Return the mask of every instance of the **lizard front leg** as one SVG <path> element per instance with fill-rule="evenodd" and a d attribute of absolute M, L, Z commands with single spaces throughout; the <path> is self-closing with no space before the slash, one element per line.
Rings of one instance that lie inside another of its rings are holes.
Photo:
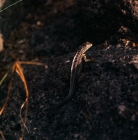
<path fill-rule="evenodd" d="M 88 59 L 85 54 L 82 54 L 82 57 L 83 61 L 88 62 L 96 60 L 94 59 L 96 58 L 92 58 Z"/>

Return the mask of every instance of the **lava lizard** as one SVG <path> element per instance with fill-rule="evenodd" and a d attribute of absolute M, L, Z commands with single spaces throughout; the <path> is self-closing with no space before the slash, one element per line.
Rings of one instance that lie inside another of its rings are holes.
<path fill-rule="evenodd" d="M 84 43 L 83 43 L 79 48 L 77 51 L 77 52 L 74 57 L 72 63 L 71 69 L 70 82 L 70 86 L 69 93 L 66 98 L 62 101 L 58 103 L 56 103 L 55 107 L 54 105 L 54 109 L 55 109 L 67 103 L 73 96 L 75 92 L 75 87 L 77 78 L 81 70 L 82 59 L 83 57 L 85 62 L 90 60 L 86 59 L 86 57 L 84 53 L 90 48 L 92 47 L 92 44 L 88 42 Z M 92 58 L 91 60 L 93 60 Z"/>

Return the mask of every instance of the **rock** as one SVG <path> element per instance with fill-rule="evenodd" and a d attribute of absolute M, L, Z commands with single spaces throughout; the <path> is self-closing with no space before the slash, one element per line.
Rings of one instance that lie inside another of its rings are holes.
<path fill-rule="evenodd" d="M 138 33 L 138 26 L 137 28 L 138 20 L 138 1 L 136 0 L 113 0 L 115 1 L 109 0 L 86 0 L 84 11 L 82 27 L 82 31 L 85 37 L 86 40 L 86 38 L 90 41 L 94 42 L 99 43 L 104 40 L 117 33 L 120 27 L 123 26 L 128 28 L 132 30 L 133 31 L 137 31 Z"/>

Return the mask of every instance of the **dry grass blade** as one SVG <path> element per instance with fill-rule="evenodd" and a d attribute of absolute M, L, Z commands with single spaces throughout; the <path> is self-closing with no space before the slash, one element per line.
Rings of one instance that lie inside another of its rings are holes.
<path fill-rule="evenodd" d="M 2 85 L 3 81 L 5 80 L 8 75 L 8 74 L 11 70 L 12 66 L 11 66 L 1 79 L 0 81 L 0 85 Z"/>
<path fill-rule="evenodd" d="M 0 135 L 1 133 L 2 140 L 6 140 L 1 130 L 0 131 Z"/>
<path fill-rule="evenodd" d="M 29 64 L 36 65 L 40 65 L 44 66 L 45 64 L 38 62 L 28 62 L 30 61 L 27 62 L 23 61 L 19 61 L 20 64 Z"/>
<path fill-rule="evenodd" d="M 29 133 L 29 132 L 26 125 L 26 120 L 28 109 L 28 99 L 29 93 L 26 81 L 21 67 L 20 64 L 19 60 L 18 62 L 17 60 L 12 66 L 12 73 L 10 81 L 8 88 L 8 93 L 4 104 L 1 110 L 0 111 L 0 116 L 2 114 L 7 104 L 10 94 L 10 92 L 12 84 L 12 80 L 14 71 L 16 71 L 19 76 L 23 82 L 25 89 L 26 93 L 26 97 L 25 102 L 21 105 L 21 109 L 19 110 L 23 110 L 22 109 L 26 103 L 26 110 L 25 114 L 24 119 L 22 118 L 21 111 L 20 112 L 20 116 L 24 126 L 28 133 Z M 3 81 L 3 79 L 5 79 L 7 75 L 7 72 L 2 79 L 1 81 Z"/>
<path fill-rule="evenodd" d="M 47 70 L 48 66 L 42 63 L 38 62 L 31 62 L 27 61 L 29 62 L 20 61 L 20 65 L 21 64 L 33 65 L 44 66 Z"/>
<path fill-rule="evenodd" d="M 12 79 L 15 68 L 15 65 L 13 65 L 12 68 L 12 73 L 10 81 L 8 88 L 8 93 L 4 104 L 1 110 L 0 109 L 0 114 L 1 116 L 6 106 L 10 95 L 10 91 L 12 83 Z"/>
<path fill-rule="evenodd" d="M 16 4 L 22 1 L 23 0 L 20 0 L 16 2 L 5 8 L 1 10 L 0 11 L 1 12 L 2 12 L 7 9 Z"/>
<path fill-rule="evenodd" d="M 22 81 L 23 82 L 26 94 L 26 98 L 24 102 L 21 106 L 20 111 L 20 116 L 24 126 L 28 133 L 29 133 L 28 129 L 26 125 L 26 119 L 28 111 L 28 101 L 29 93 L 27 85 L 24 74 L 23 73 L 21 66 L 19 61 L 16 61 L 15 64 L 15 69 L 17 74 L 18 74 Z M 24 119 L 23 119 L 22 115 L 21 111 L 22 113 L 22 109 L 26 104 L 26 109 Z"/>
<path fill-rule="evenodd" d="M 11 76 L 8 88 L 8 92 L 4 105 L 3 105 L 1 110 L 0 111 L 0 115 L 2 114 L 7 104 L 8 100 L 10 96 L 10 92 L 12 84 L 13 75 L 16 70 L 17 75 L 18 74 L 22 81 L 24 85 L 26 96 L 25 100 L 21 106 L 20 109 L 20 117 L 25 129 L 26 129 L 29 134 L 29 131 L 26 125 L 26 119 L 28 111 L 28 105 L 29 93 L 27 85 L 24 74 L 22 68 L 20 64 L 28 64 L 35 65 L 44 66 L 47 70 L 48 66 L 42 63 L 36 62 L 32 62 L 16 61 L 9 69 L 6 73 L 2 78 L 0 81 L 0 86 L 6 78 L 9 72 L 11 71 Z M 24 107 L 25 105 L 25 114 L 23 118 L 22 116 L 22 110 Z M 2 135 L 3 140 L 5 140 L 5 139 L 1 131 L 0 130 L 1 137 Z M 20 139 L 21 140 L 22 140 L 22 136 L 24 131 L 24 129 L 23 129 Z"/>

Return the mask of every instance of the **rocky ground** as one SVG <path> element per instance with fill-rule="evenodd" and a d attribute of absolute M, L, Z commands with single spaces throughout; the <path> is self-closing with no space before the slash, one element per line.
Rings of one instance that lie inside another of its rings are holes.
<path fill-rule="evenodd" d="M 68 0 L 60 2 L 62 1 L 49 0 L 43 4 L 38 5 L 35 11 L 31 11 L 13 31 L 8 39 L 5 40 L 4 49 L 0 54 L 0 63 L 1 73 L 1 77 L 4 72 L 4 69 L 8 68 L 15 60 L 26 61 L 35 61 L 43 63 L 48 66 L 46 67 L 34 65 L 23 65 L 24 72 L 29 89 L 29 106 L 27 120 L 27 126 L 29 130 L 29 134 L 25 130 L 23 137 L 26 140 L 73 140 L 121 140 L 138 140 L 138 126 L 137 122 L 138 114 L 137 108 L 138 100 L 138 53 L 137 42 L 133 41 L 134 34 L 130 36 L 131 40 L 130 44 L 128 38 L 118 38 L 118 40 L 107 44 L 108 45 L 98 45 L 104 42 L 98 42 L 94 39 L 92 40 L 93 46 L 85 55 L 89 58 L 95 57 L 95 61 L 91 62 L 83 63 L 82 71 L 78 77 L 75 93 L 76 93 L 72 100 L 64 106 L 56 110 L 46 110 L 50 105 L 63 100 L 68 95 L 70 79 L 70 69 L 72 60 L 79 46 L 86 41 L 80 30 L 80 24 L 82 20 L 82 5 L 76 1 Z M 0 118 L 0 128 L 6 140 L 14 140 L 19 139 L 23 125 L 19 116 L 20 107 L 25 98 L 25 93 L 23 85 L 17 74 L 14 74 L 12 90 L 10 96 L 6 109 Z M 8 76 L 0 88 L 0 106 L 2 106 L 6 97 L 9 78 Z M 92 35 L 96 33 L 91 32 Z"/>

